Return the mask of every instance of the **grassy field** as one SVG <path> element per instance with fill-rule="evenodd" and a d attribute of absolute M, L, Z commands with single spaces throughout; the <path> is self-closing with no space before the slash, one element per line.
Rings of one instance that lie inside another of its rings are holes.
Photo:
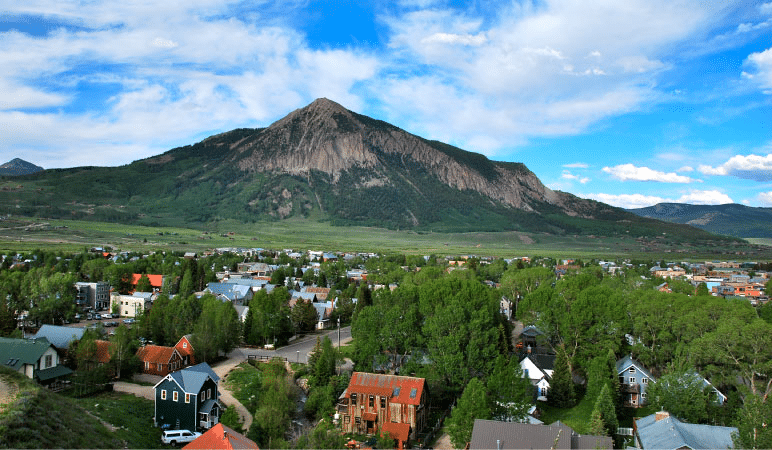
<path fill-rule="evenodd" d="M 584 236 L 558 236 L 546 234 L 514 232 L 422 233 L 365 227 L 336 227 L 322 222 L 294 220 L 249 224 L 227 221 L 208 224 L 205 228 L 151 227 L 101 222 L 11 217 L 0 221 L 0 252 L 27 251 L 42 248 L 66 251 L 80 251 L 84 248 L 95 246 L 110 247 L 117 250 L 138 251 L 168 250 L 198 252 L 219 247 L 237 247 L 279 249 L 358 251 L 428 255 L 470 255 L 504 257 L 531 256 L 547 256 L 557 258 L 620 258 L 686 260 L 708 260 L 721 259 L 744 260 L 772 260 L 772 241 L 740 244 L 715 242 L 699 246 L 688 243 L 672 242 L 662 235 L 641 241 L 625 236 L 606 237 Z"/>

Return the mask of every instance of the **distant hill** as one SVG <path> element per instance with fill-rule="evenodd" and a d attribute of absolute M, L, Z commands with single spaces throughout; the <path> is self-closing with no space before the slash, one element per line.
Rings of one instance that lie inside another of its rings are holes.
<path fill-rule="evenodd" d="M 766 208 L 750 207 L 738 204 L 710 205 L 696 205 L 672 203 L 661 203 L 650 207 L 634 209 L 629 209 L 629 211 L 640 216 L 674 223 L 687 224 L 713 233 L 742 238 L 772 238 L 772 208 Z"/>
<path fill-rule="evenodd" d="M 44 170 L 43 168 L 18 158 L 14 158 L 14 159 L 0 166 L 0 176 L 16 176 L 32 174 Z"/>
<path fill-rule="evenodd" d="M 121 167 L 86 167 L 49 170 L 0 183 L 0 211 L 11 210 L 20 215 L 76 218 L 150 225 L 177 225 L 194 226 L 230 219 L 245 223 L 287 220 L 319 220 L 342 226 L 351 225 L 414 230 L 420 232 L 523 231 L 564 234 L 644 236 L 661 236 L 663 232 L 691 240 L 716 238 L 695 228 L 643 218 L 616 207 L 547 188 L 523 163 L 498 162 L 438 141 L 426 140 L 387 123 L 350 111 L 329 99 L 319 99 L 262 129 L 237 129 Z"/>

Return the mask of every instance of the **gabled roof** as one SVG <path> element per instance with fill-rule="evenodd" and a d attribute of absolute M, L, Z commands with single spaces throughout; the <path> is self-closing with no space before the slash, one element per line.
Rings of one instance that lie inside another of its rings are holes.
<path fill-rule="evenodd" d="M 410 423 L 400 423 L 386 422 L 382 424 L 381 431 L 381 436 L 388 432 L 390 438 L 399 440 L 401 442 L 406 442 L 409 440 L 410 428 Z"/>
<path fill-rule="evenodd" d="M 216 384 L 220 379 L 207 363 L 200 363 L 200 364 L 170 373 L 155 385 L 155 388 L 165 380 L 173 380 L 181 388 L 183 392 L 193 394 L 198 394 L 202 388 L 207 379 L 212 379 Z"/>
<path fill-rule="evenodd" d="M 96 351 L 95 358 L 97 362 L 105 364 L 111 360 L 110 349 L 110 342 L 102 340 L 95 340 L 96 346 Z"/>
<path fill-rule="evenodd" d="M 33 339 L 42 338 L 46 338 L 55 348 L 66 350 L 72 341 L 81 339 L 85 331 L 85 328 L 79 328 L 59 326 L 44 324 L 33 337 Z"/>
<path fill-rule="evenodd" d="M 475 419 L 471 440 L 469 444 L 470 449 L 498 449 L 502 450 L 531 448 L 571 449 L 613 449 L 613 442 L 610 437 L 602 436 L 583 436 L 576 433 L 568 426 L 559 422 L 551 425 L 544 425 Z"/>
<path fill-rule="evenodd" d="M 27 339 L 0 338 L 0 364 L 15 370 L 19 370 L 24 364 L 36 364 L 49 348 L 54 348 L 51 343 L 44 339 L 35 340 Z"/>
<path fill-rule="evenodd" d="M 169 364 L 175 353 L 180 356 L 179 352 L 173 347 L 150 345 L 146 345 L 138 349 L 136 354 L 139 359 L 144 362 L 148 362 L 152 364 Z"/>
<path fill-rule="evenodd" d="M 180 338 L 175 347 L 181 356 L 187 356 L 194 355 L 194 352 L 191 339 L 193 335 L 189 334 Z M 188 344 L 187 348 L 183 347 L 183 341 L 187 341 Z"/>
<path fill-rule="evenodd" d="M 204 450 L 211 449 L 218 450 L 259 449 L 256 443 L 239 433 L 221 423 L 219 423 L 182 448 L 185 450 Z"/>
<path fill-rule="evenodd" d="M 355 372 L 352 375 L 349 385 L 345 393 L 345 397 L 350 397 L 351 392 L 389 397 L 391 402 L 404 404 L 419 405 L 426 385 L 425 379 L 413 377 Z"/>
<path fill-rule="evenodd" d="M 636 368 L 647 377 L 653 381 L 655 381 L 655 379 L 647 369 L 629 355 L 628 355 L 621 359 L 616 362 L 616 369 L 618 375 L 627 370 L 630 366 L 634 366 Z"/>
<path fill-rule="evenodd" d="M 664 449 L 678 449 L 687 447 L 695 450 L 702 449 L 733 448 L 731 435 L 739 430 L 735 427 L 728 427 L 693 424 L 682 422 L 678 419 L 665 413 L 660 412 L 635 420 L 638 434 L 643 448 Z M 657 420 L 658 415 L 666 417 Z"/>
<path fill-rule="evenodd" d="M 521 361 L 527 359 L 531 360 L 534 365 L 542 371 L 546 373 L 547 370 L 553 371 L 556 355 L 546 354 L 540 354 L 532 353 L 530 354 L 525 354 Z"/>

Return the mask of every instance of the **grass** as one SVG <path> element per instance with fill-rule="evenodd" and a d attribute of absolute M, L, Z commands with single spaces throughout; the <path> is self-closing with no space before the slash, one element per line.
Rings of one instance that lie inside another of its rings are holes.
<path fill-rule="evenodd" d="M 259 392 L 262 386 L 262 372 L 247 362 L 242 362 L 237 368 L 229 373 L 225 385 L 233 394 L 236 399 L 245 406 L 250 413 L 254 415 L 257 409 Z"/>
<path fill-rule="evenodd" d="M 126 448 L 162 448 L 166 447 L 161 443 L 161 429 L 153 426 L 154 406 L 153 401 L 127 394 L 111 393 L 106 393 L 96 396 L 73 400 L 79 406 L 101 420 L 114 426 L 113 436 L 123 442 Z"/>
<path fill-rule="evenodd" d="M 539 402 L 538 407 L 541 413 L 539 419 L 546 424 L 551 424 L 558 421 L 562 422 L 581 434 L 589 434 L 590 418 L 594 405 L 594 399 L 583 397 L 578 404 L 571 408 L 563 409 L 550 405 L 545 402 Z"/>
<path fill-rule="evenodd" d="M 428 255 L 474 255 L 498 257 L 532 256 L 569 257 L 586 259 L 601 258 L 674 259 L 711 260 L 723 257 L 737 259 L 739 255 L 748 260 L 772 259 L 772 248 L 767 241 L 759 241 L 755 244 L 708 244 L 699 247 L 688 243 L 671 242 L 661 236 L 642 242 L 627 236 L 604 237 L 567 235 L 559 236 L 542 233 L 504 232 L 439 233 L 391 230 L 369 227 L 336 227 L 327 223 L 309 220 L 291 220 L 245 224 L 230 220 L 203 225 L 201 229 L 174 227 L 156 227 L 87 221 L 13 217 L 0 221 L 0 252 L 29 251 L 42 247 L 52 250 L 80 251 L 85 247 L 99 246 L 122 250 L 143 251 L 161 250 L 198 252 L 221 247 L 323 249 Z"/>

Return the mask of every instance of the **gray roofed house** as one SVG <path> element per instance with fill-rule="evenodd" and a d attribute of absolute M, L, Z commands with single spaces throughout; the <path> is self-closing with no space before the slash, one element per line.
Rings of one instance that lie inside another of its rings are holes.
<path fill-rule="evenodd" d="M 69 349 L 70 343 L 74 340 L 80 340 L 85 332 L 85 328 L 80 328 L 59 326 L 44 324 L 32 338 L 33 339 L 45 338 L 57 349 L 65 351 Z"/>
<path fill-rule="evenodd" d="M 638 442 L 643 449 L 696 449 L 707 449 L 733 448 L 732 434 L 739 430 L 735 427 L 727 427 L 685 423 L 663 411 L 638 419 L 634 419 L 634 425 Z"/>
<path fill-rule="evenodd" d="M 12 369 L 53 389 L 61 388 L 63 379 L 72 373 L 70 369 L 60 364 L 60 359 L 55 347 L 46 338 L 34 339 L 24 339 L 0 338 L 0 364 Z"/>
<path fill-rule="evenodd" d="M 545 425 L 475 419 L 471 440 L 469 444 L 469 449 L 497 449 L 502 450 L 531 448 L 548 449 L 613 449 L 612 437 L 600 436 L 580 435 L 567 425 L 557 422 L 551 425 Z"/>
<path fill-rule="evenodd" d="M 649 382 L 655 382 L 656 380 L 646 368 L 628 354 L 616 362 L 617 375 L 619 376 L 620 388 L 623 403 L 627 406 L 632 407 L 638 407 L 645 403 L 647 394 L 646 392 Z"/>
<path fill-rule="evenodd" d="M 219 400 L 218 382 L 219 378 L 207 363 L 202 363 L 168 374 L 154 386 L 155 406 L 155 424 L 164 428 L 197 430 L 210 428 L 218 423 L 220 414 L 223 408 Z"/>

